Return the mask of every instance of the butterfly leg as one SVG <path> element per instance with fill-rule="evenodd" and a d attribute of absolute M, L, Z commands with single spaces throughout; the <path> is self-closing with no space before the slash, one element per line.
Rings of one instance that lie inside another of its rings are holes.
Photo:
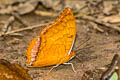
<path fill-rule="evenodd" d="M 51 68 L 47 74 L 48 74 L 55 68 L 59 66 L 59 64 L 56 65 Z"/>
<path fill-rule="evenodd" d="M 70 64 L 72 66 L 72 70 L 75 72 L 76 72 L 74 67 L 72 63 L 62 63 L 65 64 Z"/>

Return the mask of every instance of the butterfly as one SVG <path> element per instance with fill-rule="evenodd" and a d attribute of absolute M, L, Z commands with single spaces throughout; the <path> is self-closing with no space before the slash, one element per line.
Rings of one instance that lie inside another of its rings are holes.
<path fill-rule="evenodd" d="M 72 49 L 75 41 L 76 33 L 76 23 L 75 18 L 71 9 L 70 8 L 66 8 L 61 14 L 55 22 L 47 26 L 43 29 L 40 31 L 40 35 L 34 38 L 30 43 L 27 49 L 27 52 L 25 54 L 27 57 L 27 63 L 28 67 L 41 67 L 54 65 L 58 65 L 63 64 L 67 62 L 75 56 L 75 52 Z"/>
<path fill-rule="evenodd" d="M 120 68 L 119 70 L 120 66 L 120 59 L 118 54 L 114 54 L 116 55 L 113 57 L 111 65 L 106 72 L 104 72 L 101 78 L 101 80 L 119 80 Z"/>

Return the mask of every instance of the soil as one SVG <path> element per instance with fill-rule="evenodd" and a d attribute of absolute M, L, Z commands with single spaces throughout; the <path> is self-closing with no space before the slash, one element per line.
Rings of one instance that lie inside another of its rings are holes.
<path fill-rule="evenodd" d="M 68 62 L 73 63 L 76 72 L 77 73 L 73 72 L 71 65 L 61 65 L 52 70 L 47 76 L 47 74 L 52 66 L 48 67 L 38 68 L 27 68 L 26 65 L 26 57 L 24 54 L 27 48 L 30 41 L 35 37 L 39 35 L 40 31 L 43 27 L 41 26 L 38 28 L 33 29 L 20 32 L 18 33 L 21 34 L 23 35 L 21 36 L 13 36 L 7 35 L 9 36 L 0 37 L 0 59 L 5 59 L 13 63 L 16 63 L 21 65 L 30 71 L 28 71 L 33 80 L 81 80 L 79 79 L 86 80 L 99 80 L 103 72 L 107 69 L 106 66 L 110 64 L 113 57 L 116 53 L 120 54 L 120 36 L 118 32 L 112 30 L 106 31 L 103 33 L 97 31 L 93 29 L 87 27 L 85 26 L 90 24 L 88 23 L 86 23 L 82 20 L 76 19 L 77 23 L 77 35 L 73 50 L 76 52 L 76 56 L 78 57 L 74 57 L 71 61 Z M 52 22 L 57 18 L 55 17 L 42 17 L 33 13 L 30 14 L 22 16 L 23 20 L 27 21 L 30 25 L 35 25 L 44 23 L 48 22 Z M 16 21 L 15 21 L 12 26 L 15 26 L 11 28 L 14 29 L 23 28 L 23 26 Z M 0 17 L 0 21 L 2 20 L 6 20 L 10 17 L 6 15 L 1 15 Z M 4 25 L 0 25 L 1 28 Z M 89 39 L 89 40 L 86 39 L 90 38 Z M 81 50 L 76 50 L 79 49 Z"/>

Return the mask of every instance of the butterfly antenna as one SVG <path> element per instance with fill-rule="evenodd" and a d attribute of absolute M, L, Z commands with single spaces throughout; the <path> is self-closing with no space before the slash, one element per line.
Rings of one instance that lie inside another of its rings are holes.
<path fill-rule="evenodd" d="M 90 40 L 90 37 L 86 37 L 86 40 L 84 41 L 76 47 L 74 51 L 78 51 L 80 46 L 82 46 L 83 45 Z M 84 46 L 84 47 L 85 47 L 86 46 Z"/>

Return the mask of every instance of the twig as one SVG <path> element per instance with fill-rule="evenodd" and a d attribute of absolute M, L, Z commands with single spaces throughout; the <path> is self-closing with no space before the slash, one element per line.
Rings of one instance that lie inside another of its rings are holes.
<path fill-rule="evenodd" d="M 25 26 L 25 27 L 28 26 L 28 23 L 23 20 L 20 16 L 20 15 L 14 12 L 11 12 L 11 15 L 15 17 L 15 19 Z"/>
<path fill-rule="evenodd" d="M 104 26 L 107 27 L 114 29 L 120 32 L 120 28 L 116 26 L 111 26 L 111 24 L 105 23 L 101 21 L 90 16 L 88 16 L 84 14 L 80 14 L 75 17 L 83 19 L 86 20 L 88 20 L 93 22 Z"/>
<path fill-rule="evenodd" d="M 45 11 L 40 11 L 37 10 L 36 9 L 35 14 L 43 16 L 47 16 L 54 17 L 59 15 L 56 13 Z"/>
<path fill-rule="evenodd" d="M 22 28 L 11 31 L 5 33 L 1 33 L 0 36 L 10 35 L 10 34 L 23 31 L 28 30 L 42 26 L 44 26 L 48 24 L 49 23 L 45 23 L 43 24 L 31 26 L 24 28 Z"/>
<path fill-rule="evenodd" d="M 8 31 L 8 30 L 11 24 L 14 22 L 15 18 L 12 16 L 8 19 L 7 23 L 4 24 L 6 25 L 4 25 L 2 30 L 4 34 L 5 33 Z"/>

